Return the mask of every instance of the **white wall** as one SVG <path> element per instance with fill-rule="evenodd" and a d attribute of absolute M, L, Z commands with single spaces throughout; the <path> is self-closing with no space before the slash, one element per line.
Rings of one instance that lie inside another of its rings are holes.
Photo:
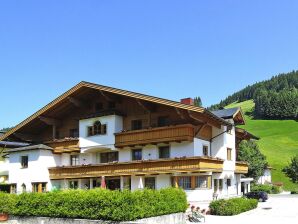
<path fill-rule="evenodd" d="M 166 188 L 171 186 L 171 176 L 169 175 L 157 175 L 156 178 L 156 188 L 159 189 Z"/>
<path fill-rule="evenodd" d="M 17 193 L 22 191 L 21 185 L 24 184 L 26 185 L 26 190 L 30 192 L 32 189 L 32 182 L 47 182 L 47 189 L 50 190 L 52 186 L 49 178 L 49 174 L 48 167 L 54 167 L 60 163 L 60 159 L 58 155 L 53 155 L 51 151 L 47 150 L 41 150 L 39 149 L 35 150 L 17 152 L 10 153 L 9 158 L 9 183 L 17 183 Z M 20 157 L 28 155 L 28 168 L 21 168 Z"/>
<path fill-rule="evenodd" d="M 114 145 L 115 143 L 115 138 L 114 133 L 116 133 L 122 131 L 123 127 L 123 120 L 121 116 L 114 115 L 110 115 L 108 116 L 104 116 L 95 118 L 85 119 L 79 121 L 79 134 L 80 132 L 79 141 L 79 145 L 81 148 L 82 153 L 83 151 L 89 147 L 97 147 L 115 149 Z M 106 124 L 107 126 L 107 133 L 104 135 L 88 136 L 88 134 L 87 130 L 88 126 L 92 126 L 96 121 L 100 121 L 102 124 Z"/>
<path fill-rule="evenodd" d="M 235 130 L 234 126 L 230 132 L 231 133 L 225 132 L 227 128 L 228 127 L 222 126 L 221 130 L 217 128 L 212 128 L 213 137 L 216 137 L 212 140 L 211 147 L 211 152 L 213 157 L 216 157 L 225 160 L 224 163 L 223 170 L 232 171 L 236 170 L 235 169 L 236 152 L 235 145 L 236 138 L 235 135 Z M 231 158 L 232 156 L 231 161 L 227 161 L 227 148 L 231 148 L 232 149 Z"/>
<path fill-rule="evenodd" d="M 209 150 L 208 154 L 210 157 L 210 142 L 208 141 L 197 138 L 194 138 L 194 156 L 203 156 L 203 146 L 208 146 L 208 152 Z"/>
<path fill-rule="evenodd" d="M 194 143 L 192 142 L 183 142 L 179 143 L 173 142 L 174 143 L 170 143 L 170 156 L 171 158 L 180 157 L 190 157 L 194 156 Z"/>
<path fill-rule="evenodd" d="M 8 175 L 8 159 L 3 160 L 5 161 L 0 161 L 0 176 L 3 175 Z"/>

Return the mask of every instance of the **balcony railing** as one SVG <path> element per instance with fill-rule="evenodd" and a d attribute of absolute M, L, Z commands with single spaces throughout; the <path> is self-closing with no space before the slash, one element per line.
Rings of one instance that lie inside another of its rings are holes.
<path fill-rule="evenodd" d="M 248 173 L 248 164 L 246 162 L 236 161 L 235 173 L 241 174 L 245 174 Z"/>
<path fill-rule="evenodd" d="M 154 144 L 165 142 L 180 141 L 193 141 L 194 135 L 194 129 L 192 125 L 187 124 L 183 125 L 169 126 L 165 127 L 153 128 L 144 129 L 140 130 L 123 132 L 115 134 L 115 146 L 119 148 L 139 145 Z"/>
<path fill-rule="evenodd" d="M 54 153 L 61 153 L 80 152 L 79 143 L 79 142 L 78 138 L 67 138 L 63 139 L 59 139 L 47 142 L 45 142 L 45 144 L 52 148 Z"/>
<path fill-rule="evenodd" d="M 88 178 L 104 176 L 115 176 L 138 175 L 143 175 L 166 174 L 178 173 L 201 172 L 221 172 L 223 168 L 223 160 L 206 157 L 189 157 L 187 158 L 164 159 L 156 160 L 147 160 L 127 162 L 123 162 L 111 163 L 95 165 L 73 166 L 63 167 L 57 167 L 49 168 L 50 179 L 60 179 L 83 178 Z"/>

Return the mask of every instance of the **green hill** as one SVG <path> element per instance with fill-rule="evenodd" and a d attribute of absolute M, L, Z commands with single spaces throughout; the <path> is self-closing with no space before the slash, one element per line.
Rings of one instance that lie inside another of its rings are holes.
<path fill-rule="evenodd" d="M 256 135 L 261 138 L 258 142 L 262 152 L 265 154 L 269 163 L 274 169 L 272 173 L 273 182 L 283 182 L 286 190 L 298 189 L 298 184 L 294 184 L 282 173 L 281 169 L 286 165 L 287 165 L 291 157 L 298 154 L 298 122 L 293 120 L 255 120 L 251 115 L 254 110 L 254 104 L 253 100 L 248 100 L 243 102 L 230 104 L 225 108 L 236 107 L 241 107 L 245 115 L 246 125 L 240 127 L 242 127 Z"/>

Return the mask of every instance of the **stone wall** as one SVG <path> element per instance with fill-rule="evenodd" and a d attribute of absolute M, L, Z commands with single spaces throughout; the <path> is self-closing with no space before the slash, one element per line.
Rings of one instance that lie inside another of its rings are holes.
<path fill-rule="evenodd" d="M 24 217 L 10 216 L 8 223 L 9 224 L 185 224 L 186 222 L 185 214 L 183 213 L 176 213 L 174 214 L 166 215 L 137 220 L 136 221 L 122 222 L 103 221 L 99 220 L 74 219 L 53 218 L 45 217 Z"/>

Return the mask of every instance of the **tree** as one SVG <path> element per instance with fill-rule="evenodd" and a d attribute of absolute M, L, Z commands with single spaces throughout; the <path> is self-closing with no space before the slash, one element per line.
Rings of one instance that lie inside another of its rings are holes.
<path fill-rule="evenodd" d="M 6 154 L 4 150 L 6 149 L 4 148 L 0 148 L 0 161 L 3 161 L 7 155 L 7 152 Z"/>
<path fill-rule="evenodd" d="M 200 97 L 198 96 L 199 97 L 195 97 L 194 100 L 194 105 L 200 107 L 202 107 L 202 101 Z"/>
<path fill-rule="evenodd" d="M 298 183 L 298 155 L 297 155 L 292 158 L 291 157 L 291 162 L 287 165 L 289 166 L 284 167 L 282 170 L 285 174 L 285 175 L 291 179 L 293 183 Z"/>
<path fill-rule="evenodd" d="M 247 176 L 252 177 L 253 177 L 255 181 L 261 176 L 264 174 L 264 171 L 268 164 L 266 160 L 266 157 L 261 153 L 259 148 L 256 142 L 254 141 L 249 141 L 243 140 L 239 145 L 238 160 L 247 162 L 248 164 L 248 172 Z"/>

